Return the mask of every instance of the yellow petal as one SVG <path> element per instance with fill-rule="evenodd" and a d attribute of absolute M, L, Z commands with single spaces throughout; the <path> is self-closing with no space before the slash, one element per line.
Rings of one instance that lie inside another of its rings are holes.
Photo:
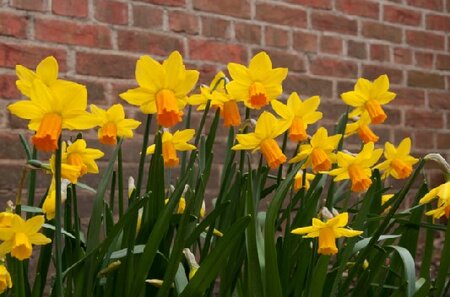
<path fill-rule="evenodd" d="M 36 216 L 35 216 L 27 220 L 24 225 L 24 229 L 23 232 L 28 235 L 31 234 L 37 233 L 41 228 L 45 221 L 45 220 L 44 216 L 40 215 Z"/>
<path fill-rule="evenodd" d="M 43 82 L 49 86 L 53 82 L 57 80 L 59 68 L 57 60 L 52 56 L 49 56 L 43 60 L 39 63 L 36 69 L 36 73 Z"/>
<path fill-rule="evenodd" d="M 300 235 L 303 234 L 315 232 L 318 230 L 317 228 L 312 226 L 307 226 L 309 227 L 305 227 L 297 228 L 292 230 L 291 233 Z"/>
<path fill-rule="evenodd" d="M 153 154 L 155 150 L 155 144 L 154 144 L 150 146 L 149 146 L 146 151 L 147 156 L 149 154 Z"/>
<path fill-rule="evenodd" d="M 352 230 L 345 228 L 335 228 L 334 231 L 336 238 L 345 237 L 352 237 L 361 235 L 364 232 L 362 231 Z"/>
<path fill-rule="evenodd" d="M 43 245 L 48 244 L 52 242 L 51 239 L 40 233 L 35 233 L 28 236 L 28 237 L 31 243 L 35 245 Z"/>

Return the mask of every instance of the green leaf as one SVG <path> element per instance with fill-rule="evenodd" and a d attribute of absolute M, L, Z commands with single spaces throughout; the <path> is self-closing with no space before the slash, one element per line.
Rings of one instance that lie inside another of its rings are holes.
<path fill-rule="evenodd" d="M 356 243 L 353 248 L 353 253 L 355 253 L 359 251 L 364 248 L 366 248 L 370 241 L 371 241 L 372 237 L 368 237 L 361 240 Z M 393 239 L 398 238 L 402 235 L 381 235 L 377 240 L 378 242 L 381 241 L 388 239 Z"/>
<path fill-rule="evenodd" d="M 330 259 L 330 256 L 321 255 L 314 269 L 313 275 L 311 281 L 311 292 L 310 296 L 313 297 L 321 297 L 324 285 L 327 275 L 328 264 Z"/>
<path fill-rule="evenodd" d="M 416 285 L 415 287 L 416 282 L 415 275 L 415 262 L 409 251 L 405 248 L 398 246 L 390 245 L 386 248 L 391 248 L 395 250 L 398 254 L 402 260 L 404 268 L 404 274 L 406 283 L 407 281 L 407 285 L 406 296 L 408 297 L 412 297 L 414 294 L 416 290 Z"/>

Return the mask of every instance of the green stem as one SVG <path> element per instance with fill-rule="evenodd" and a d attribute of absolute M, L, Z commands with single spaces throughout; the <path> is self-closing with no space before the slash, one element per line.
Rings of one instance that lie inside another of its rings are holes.
<path fill-rule="evenodd" d="M 31 170 L 29 177 L 28 188 L 28 192 L 27 205 L 30 206 L 34 206 L 34 202 L 36 183 L 36 170 Z M 32 159 L 37 159 L 37 151 L 34 147 L 33 149 L 32 154 Z M 27 219 L 31 218 L 32 214 L 33 213 L 27 213 L 26 216 Z"/>
<path fill-rule="evenodd" d="M 240 158 L 239 171 L 242 173 L 244 169 L 245 161 L 245 152 L 243 149 L 240 154 Z M 250 110 L 247 106 L 245 112 L 245 120 L 247 121 L 250 117 Z M 248 129 L 249 128 L 244 128 L 243 133 L 243 134 L 247 133 Z"/>
<path fill-rule="evenodd" d="M 58 142 L 58 147 L 55 153 L 55 176 L 54 174 L 55 182 L 56 199 L 55 216 L 55 244 L 56 260 L 55 258 L 56 274 L 55 284 L 56 292 L 56 296 L 64 296 L 63 286 L 62 265 L 62 236 L 61 229 L 62 231 L 61 220 L 62 211 L 61 190 L 61 143 L 61 137 L 59 137 Z"/>
<path fill-rule="evenodd" d="M 124 194 L 123 175 L 123 167 L 122 152 L 122 148 L 120 147 L 118 151 L 118 197 L 119 217 L 123 216 L 124 210 Z"/>
<path fill-rule="evenodd" d="M 149 136 L 152 117 L 152 114 L 147 115 L 147 116 L 145 129 L 143 141 L 140 158 L 138 173 L 136 188 L 136 195 L 133 197 L 140 197 L 141 186 L 142 184 L 144 172 L 144 166 L 146 154 L 146 152 L 148 144 L 148 140 Z"/>
<path fill-rule="evenodd" d="M 115 195 L 116 177 L 116 171 L 113 171 L 111 180 L 110 197 L 110 203 L 109 201 L 111 212 L 114 213 L 114 205 Z"/>
<path fill-rule="evenodd" d="M 285 153 L 287 144 L 288 135 L 288 131 L 287 130 L 284 134 L 283 138 L 282 147 L 282 152 Z M 282 176 L 283 165 L 282 163 L 279 167 L 278 171 L 277 180 L 277 184 L 280 184 Z"/>
<path fill-rule="evenodd" d="M 198 130 L 196 132 L 195 142 L 195 146 L 197 147 L 199 142 L 202 131 L 206 120 L 206 117 L 209 111 L 210 107 L 210 105 L 211 101 L 209 99 L 206 104 L 204 112 L 202 116 Z"/>

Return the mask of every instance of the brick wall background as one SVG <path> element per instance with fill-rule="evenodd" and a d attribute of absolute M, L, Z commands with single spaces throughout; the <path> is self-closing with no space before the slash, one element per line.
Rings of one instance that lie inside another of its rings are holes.
<path fill-rule="evenodd" d="M 2 202 L 13 198 L 25 156 L 18 141 L 18 133 L 27 133 L 25 122 L 9 115 L 5 107 L 21 96 L 15 86 L 15 64 L 21 64 L 34 69 L 39 60 L 52 54 L 59 60 L 62 76 L 87 85 L 90 103 L 108 105 L 120 101 L 118 93 L 136 85 L 134 78 L 135 62 L 140 55 L 149 54 L 162 59 L 174 50 L 180 50 L 190 67 L 201 70 L 201 83 L 207 83 L 218 70 L 226 69 L 227 62 L 246 63 L 257 52 L 264 50 L 269 53 L 275 66 L 289 67 L 290 73 L 283 86 L 286 93 L 298 91 L 304 99 L 310 95 L 320 95 L 322 99 L 320 110 L 324 112 L 325 123 L 332 124 L 345 109 L 338 95 L 352 88 L 358 76 L 373 79 L 384 73 L 389 74 L 392 90 L 399 95 L 386 109 L 389 117 L 385 125 L 374 128 L 381 137 L 380 142 L 390 141 L 396 144 L 405 136 L 412 137 L 415 153 L 419 155 L 431 151 L 441 153 L 449 160 L 450 153 L 450 0 L 396 0 L 386 1 L 346 0 L 233 0 L 221 1 L 199 0 L 0 0 L 0 196 Z M 134 142 L 126 142 L 126 172 L 135 172 L 139 148 Z M 127 105 L 129 115 L 144 119 L 135 109 Z M 39 184 L 44 187 L 48 186 L 47 179 L 39 178 Z M 83 181 L 95 186 L 96 178 Z M 88 137 L 95 139 L 95 133 L 88 133 Z M 215 168 L 220 171 L 219 163 Z"/>

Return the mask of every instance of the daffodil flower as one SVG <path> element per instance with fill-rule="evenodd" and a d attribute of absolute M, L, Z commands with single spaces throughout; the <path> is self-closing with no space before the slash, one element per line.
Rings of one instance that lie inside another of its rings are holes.
<path fill-rule="evenodd" d="M 361 140 L 365 143 L 374 142 L 374 143 L 378 141 L 379 137 L 371 130 L 369 125 L 371 124 L 370 115 L 366 112 L 364 112 L 361 116 L 356 122 L 347 124 L 346 126 L 345 133 L 345 137 L 348 137 L 356 133 L 358 134 Z"/>
<path fill-rule="evenodd" d="M 322 113 L 317 111 L 316 111 L 320 103 L 320 99 L 319 96 L 314 96 L 302 101 L 297 93 L 293 92 L 287 100 L 287 104 L 285 105 L 276 100 L 272 100 L 271 103 L 272 107 L 278 115 L 282 117 L 286 121 L 290 122 L 289 127 L 289 139 L 298 142 L 306 140 L 308 136 L 306 131 L 307 127 L 322 118 Z"/>
<path fill-rule="evenodd" d="M 374 143 L 370 142 L 364 146 L 360 153 L 355 156 L 348 153 L 338 152 L 337 157 L 338 168 L 328 172 L 328 174 L 336 176 L 333 181 L 339 181 L 347 179 L 351 179 L 352 185 L 352 191 L 357 192 L 363 192 L 367 190 L 372 183 L 371 176 L 372 172 L 371 168 L 380 158 L 383 151 L 382 149 L 374 149 Z"/>
<path fill-rule="evenodd" d="M 323 222 L 317 218 L 313 218 L 312 222 L 312 226 L 297 228 L 291 231 L 291 233 L 300 235 L 305 234 L 304 238 L 312 238 L 319 237 L 318 254 L 331 255 L 335 254 L 339 251 L 336 245 L 336 238 L 345 237 L 352 237 L 357 236 L 363 233 L 362 231 L 351 230 L 344 227 L 348 224 L 348 213 L 344 212 L 325 222 Z"/>
<path fill-rule="evenodd" d="M 6 265 L 0 264 L 0 294 L 1 294 L 7 290 L 7 289 L 12 288 L 12 282 L 10 274 L 5 266 Z"/>
<path fill-rule="evenodd" d="M 95 174 L 99 172 L 98 165 L 96 164 L 96 160 L 104 156 L 104 153 L 98 149 L 88 148 L 85 139 L 77 139 L 76 141 L 69 145 L 62 155 L 62 163 L 80 167 L 80 176 L 89 173 L 93 173 Z"/>
<path fill-rule="evenodd" d="M 260 52 L 251 59 L 248 68 L 242 65 L 235 63 L 229 63 L 228 68 L 232 81 L 227 84 L 227 89 L 232 97 L 243 101 L 246 106 L 253 109 L 259 109 L 267 105 L 270 101 L 275 99 L 282 94 L 282 82 L 286 77 L 288 72 L 288 68 L 272 68 L 272 63 L 269 56 L 264 52 Z"/>
<path fill-rule="evenodd" d="M 412 166 L 418 162 L 418 160 L 410 155 L 411 145 L 411 138 L 404 138 L 397 148 L 389 142 L 385 142 L 385 149 L 384 153 L 385 161 L 375 167 L 383 172 L 382 178 L 386 178 L 390 175 L 396 179 L 402 179 L 406 178 L 410 176 L 412 172 Z"/>
<path fill-rule="evenodd" d="M 234 150 L 261 150 L 262 153 L 271 169 L 277 168 L 278 166 L 286 161 L 286 157 L 282 152 L 278 144 L 274 139 L 283 133 L 287 128 L 282 121 L 276 119 L 275 116 L 268 112 L 263 112 L 258 119 L 256 123 L 255 132 L 246 134 L 237 134 L 236 137 L 238 143 L 231 148 Z"/>
<path fill-rule="evenodd" d="M 47 220 L 51 220 L 55 217 L 56 209 L 56 186 L 54 177 L 53 176 L 52 181 L 46 197 L 42 206 L 42 210 L 45 215 Z M 61 182 L 61 203 L 65 202 L 67 198 L 67 188 L 70 183 L 70 181 L 66 179 L 62 179 Z"/>
<path fill-rule="evenodd" d="M 309 144 L 304 144 L 300 146 L 299 150 L 297 155 L 288 162 L 291 163 L 296 163 L 306 159 L 303 168 L 312 167 L 313 172 L 325 171 L 330 170 L 332 165 L 335 161 L 336 155 L 332 152 L 336 149 L 341 138 L 341 135 L 328 136 L 328 132 L 325 128 L 321 127 L 317 131 L 312 137 Z"/>
<path fill-rule="evenodd" d="M 14 215 L 11 227 L 0 228 L 0 240 L 4 241 L 0 245 L 0 255 L 4 255 L 7 253 L 11 252 L 11 255 L 19 260 L 22 260 L 30 258 L 32 251 L 32 245 L 44 245 L 49 243 L 52 241 L 44 235 L 38 232 L 41 228 L 45 221 L 44 216 L 35 216 L 25 221 L 18 215 Z"/>
<path fill-rule="evenodd" d="M 304 174 L 305 174 L 303 170 L 299 170 L 296 174 L 294 178 L 294 190 L 297 191 L 301 189 L 301 188 L 305 188 L 305 190 L 308 190 L 310 186 L 310 182 L 315 178 L 315 175 L 314 174 L 306 173 L 305 182 L 304 186 L 303 183 L 303 178 Z"/>
<path fill-rule="evenodd" d="M 436 219 L 440 219 L 444 214 L 448 220 L 450 217 L 450 181 L 447 182 L 436 187 L 430 190 L 425 196 L 420 199 L 419 204 L 423 204 L 428 203 L 437 198 L 438 200 L 436 209 L 428 211 L 424 214 L 432 216 Z"/>
<path fill-rule="evenodd" d="M 193 129 L 186 129 L 177 131 L 173 134 L 166 130 L 162 136 L 162 152 L 164 161 L 164 165 L 169 168 L 177 167 L 179 164 L 179 159 L 177 155 L 177 151 L 186 151 L 195 149 L 197 148 L 193 145 L 186 142 L 190 141 L 193 137 L 196 131 Z M 147 148 L 146 154 L 153 154 L 155 149 L 155 145 L 152 145 Z"/>
<path fill-rule="evenodd" d="M 90 108 L 92 115 L 96 117 L 98 121 L 97 125 L 101 128 L 98 131 L 98 138 L 101 143 L 109 145 L 115 145 L 117 142 L 117 137 L 129 138 L 133 138 L 133 131 L 142 123 L 133 119 L 126 119 L 124 109 L 121 104 L 116 104 L 112 106 L 107 110 L 102 109 L 91 103 Z"/>
<path fill-rule="evenodd" d="M 136 70 L 136 79 L 139 87 L 120 94 L 120 97 L 131 104 L 139 106 L 141 111 L 146 114 L 157 114 L 157 122 L 164 127 L 171 127 L 182 120 L 182 110 L 187 103 L 187 93 L 191 91 L 198 80 L 199 72 L 195 70 L 186 70 L 183 62 L 182 57 L 178 51 L 173 51 L 165 61 L 161 64 L 149 56 L 143 56 L 137 61 Z"/>
<path fill-rule="evenodd" d="M 387 116 L 381 106 L 387 104 L 395 98 L 396 94 L 388 91 L 389 89 L 389 80 L 387 75 L 381 75 L 373 82 L 363 78 L 358 79 L 353 91 L 346 92 L 341 95 L 342 100 L 347 104 L 356 108 L 348 115 L 351 117 L 357 116 L 367 111 L 373 124 L 378 124 L 383 123 L 387 117 Z"/>
<path fill-rule="evenodd" d="M 7 227 L 11 227 L 12 223 L 12 220 L 14 216 L 14 213 L 10 212 L 1 212 L 0 215 L 0 228 Z"/>

